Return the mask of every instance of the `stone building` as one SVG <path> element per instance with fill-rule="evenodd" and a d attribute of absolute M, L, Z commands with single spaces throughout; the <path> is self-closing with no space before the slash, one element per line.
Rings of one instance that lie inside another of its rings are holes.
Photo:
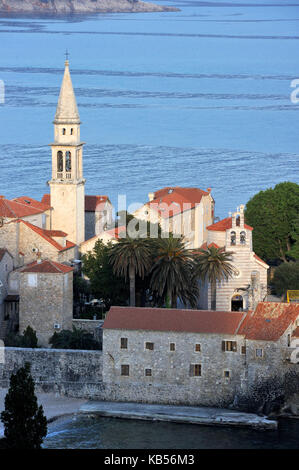
<path fill-rule="evenodd" d="M 49 339 L 55 332 L 59 332 L 63 329 L 72 329 L 73 306 L 73 268 L 67 266 L 50 260 L 39 261 L 34 262 L 20 269 L 20 295 L 19 318 L 19 329 L 21 333 L 29 326 L 36 331 L 39 343 L 42 347 L 49 347 Z"/>
<path fill-rule="evenodd" d="M 8 278 L 9 274 L 13 269 L 13 258 L 10 254 L 6 249 L 0 248 L 0 335 L 1 333 L 1 325 L 4 320 L 5 310 L 5 301 L 7 297 L 8 291 Z"/>
<path fill-rule="evenodd" d="M 103 326 L 103 381 L 112 399 L 120 401 L 128 401 L 219 406 L 226 406 L 234 401 L 235 397 L 241 393 L 246 393 L 259 377 L 267 378 L 277 374 L 283 374 L 291 368 L 295 369 L 297 365 L 290 362 L 292 350 L 291 339 L 298 333 L 299 319 L 299 304 L 294 305 L 265 302 L 259 304 L 255 312 L 232 312 L 122 307 L 111 307 Z"/>
<path fill-rule="evenodd" d="M 217 310 L 243 310 L 254 309 L 259 301 L 265 300 L 267 295 L 267 275 L 268 265 L 254 253 L 252 246 L 252 234 L 253 228 L 247 225 L 244 220 L 244 207 L 242 204 L 236 212 L 229 217 L 207 227 L 207 241 L 200 247 L 203 249 L 212 246 L 219 248 L 224 248 L 225 251 L 233 253 L 232 258 L 232 262 L 238 273 L 228 280 L 217 284 L 216 305 Z M 201 287 L 199 302 L 199 308 L 203 309 L 207 309 L 211 308 L 211 287 L 206 281 Z"/>
<path fill-rule="evenodd" d="M 207 226 L 214 222 L 214 200 L 211 195 L 211 189 L 204 191 L 198 188 L 167 187 L 153 193 L 149 193 L 149 202 L 138 209 L 133 214 L 136 218 L 160 224 L 163 231 L 168 232 L 172 232 L 178 235 L 183 235 L 185 239 L 186 248 L 199 248 L 207 239 Z"/>

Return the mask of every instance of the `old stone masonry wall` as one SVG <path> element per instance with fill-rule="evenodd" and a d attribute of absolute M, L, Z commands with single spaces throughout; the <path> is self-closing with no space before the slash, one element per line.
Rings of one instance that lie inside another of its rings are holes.
<path fill-rule="evenodd" d="M 36 391 L 51 392 L 56 392 L 60 394 L 73 397 L 96 398 L 101 399 L 101 395 L 103 387 L 102 380 L 102 351 L 61 350 L 49 349 L 5 348 L 4 353 L 4 363 L 0 363 L 0 388 L 8 388 L 11 374 L 15 372 L 27 362 L 31 362 L 31 372 L 36 384 Z"/>

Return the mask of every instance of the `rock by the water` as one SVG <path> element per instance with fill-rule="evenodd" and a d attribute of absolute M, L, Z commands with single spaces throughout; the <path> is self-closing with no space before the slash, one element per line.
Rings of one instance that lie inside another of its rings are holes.
<path fill-rule="evenodd" d="M 133 0 L 0 0 L 0 13 L 13 14 L 52 14 L 50 15 L 93 13 L 102 12 L 151 12 L 174 11 L 178 11 L 180 10 L 174 7 L 156 5 L 156 4 Z"/>

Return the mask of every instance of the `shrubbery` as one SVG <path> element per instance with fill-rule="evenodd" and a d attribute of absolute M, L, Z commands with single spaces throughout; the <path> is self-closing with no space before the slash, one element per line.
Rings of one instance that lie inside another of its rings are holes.
<path fill-rule="evenodd" d="M 286 290 L 299 290 L 299 261 L 295 262 L 284 263 L 277 267 L 274 272 L 274 275 L 271 281 L 271 284 L 277 295 L 281 295 L 286 294 Z"/>
<path fill-rule="evenodd" d="M 98 350 L 102 349 L 101 344 L 94 339 L 93 335 L 85 330 L 79 329 L 73 326 L 73 330 L 63 330 L 59 333 L 55 332 L 53 336 L 50 338 L 49 342 L 54 349 L 63 349 L 86 350 Z"/>
<path fill-rule="evenodd" d="M 35 330 L 33 330 L 29 325 L 23 333 L 23 335 L 17 334 L 8 334 L 5 340 L 5 346 L 8 347 L 32 348 L 38 348 L 38 341 Z"/>

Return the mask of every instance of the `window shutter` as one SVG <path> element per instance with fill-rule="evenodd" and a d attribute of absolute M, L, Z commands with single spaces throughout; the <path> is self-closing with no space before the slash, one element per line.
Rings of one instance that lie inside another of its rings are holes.
<path fill-rule="evenodd" d="M 222 341 L 222 351 L 225 351 L 225 341 Z"/>
<path fill-rule="evenodd" d="M 191 377 L 194 376 L 194 365 L 192 364 L 190 364 L 189 372 L 189 376 Z"/>

